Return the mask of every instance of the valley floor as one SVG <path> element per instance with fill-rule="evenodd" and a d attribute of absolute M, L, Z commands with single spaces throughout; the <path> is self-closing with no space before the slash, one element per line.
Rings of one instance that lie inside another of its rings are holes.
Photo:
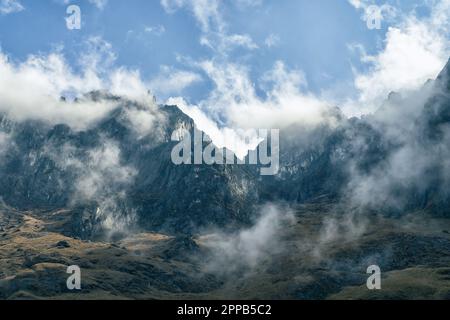
<path fill-rule="evenodd" d="M 211 243 L 212 235 L 201 235 L 191 238 L 141 232 L 115 242 L 82 240 L 68 236 L 62 227 L 71 212 L 66 210 L 42 212 L 20 212 L 8 207 L 0 209 L 0 299 L 268 299 L 450 299 L 450 219 L 434 219 L 425 212 L 414 212 L 401 218 L 386 218 L 373 213 L 362 217 L 333 213 L 333 206 L 324 204 L 308 204 L 296 208 L 293 220 L 284 227 L 282 234 L 277 239 L 276 250 L 271 246 L 259 248 L 262 253 L 255 264 L 243 265 L 231 260 L 221 260 L 220 270 L 214 262 L 217 256 Z M 378 265 L 382 273 L 382 290 L 367 290 L 367 266 Z M 81 290 L 69 291 L 65 282 L 69 276 L 66 271 L 71 264 L 81 267 Z"/>

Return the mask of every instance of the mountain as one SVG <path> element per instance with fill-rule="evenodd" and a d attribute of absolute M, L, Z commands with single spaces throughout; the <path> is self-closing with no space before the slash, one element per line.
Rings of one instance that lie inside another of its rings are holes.
<path fill-rule="evenodd" d="M 117 103 L 117 107 L 103 119 L 86 130 L 76 131 L 64 124 L 50 125 L 44 122 L 31 120 L 20 122 L 14 122 L 3 116 L 0 123 L 1 130 L 9 136 L 9 143 L 5 150 L 0 171 L 0 195 L 5 203 L 21 210 L 41 209 L 77 208 L 90 222 L 101 219 L 102 210 L 109 211 L 106 218 L 125 221 L 136 214 L 136 225 L 142 228 L 188 233 L 195 228 L 214 226 L 223 226 L 249 222 L 249 215 L 258 197 L 252 186 L 255 181 L 242 166 L 226 166 L 222 165 L 206 166 L 177 166 L 171 162 L 171 151 L 177 142 L 171 141 L 172 132 L 183 128 L 194 134 L 194 122 L 174 106 L 159 106 L 154 111 L 145 106 L 123 98 L 97 92 L 89 94 L 86 99 L 100 99 Z M 139 136 L 129 119 L 132 113 L 142 116 L 149 115 L 155 118 L 154 125 L 144 136 Z M 89 230 L 96 226 L 88 226 Z"/>
<path fill-rule="evenodd" d="M 194 135 L 195 123 L 175 106 L 156 106 L 152 108 L 134 101 L 100 92 L 93 92 L 85 96 L 85 100 L 114 102 L 117 106 L 102 119 L 84 130 L 75 130 L 64 124 L 54 124 L 33 120 L 14 122 L 4 115 L 0 118 L 0 131 L 10 139 L 1 159 L 0 181 L 0 195 L 5 203 L 21 210 L 74 208 L 81 220 L 73 225 L 84 225 L 82 234 L 91 235 L 105 227 L 119 231 L 131 223 L 147 230 L 181 233 L 193 233 L 198 230 L 216 227 L 233 228 L 250 224 L 260 204 L 270 201 L 283 201 L 294 205 L 324 199 L 338 203 L 359 190 L 351 189 L 355 179 L 379 179 L 380 171 L 389 174 L 390 161 L 406 148 L 419 153 L 427 152 L 434 156 L 427 167 L 427 184 L 419 187 L 414 182 L 394 181 L 387 186 L 395 194 L 400 194 L 409 210 L 434 205 L 437 211 L 448 203 L 449 196 L 445 191 L 447 180 L 442 172 L 448 170 L 438 158 L 447 151 L 447 125 L 450 120 L 449 78 L 450 68 L 448 64 L 433 84 L 432 94 L 426 100 L 421 112 L 407 126 L 408 140 L 400 140 L 386 134 L 392 124 L 380 119 L 377 114 L 360 119 L 346 119 L 337 108 L 329 111 L 329 123 L 310 129 L 293 126 L 282 130 L 280 136 L 280 171 L 274 176 L 260 176 L 258 165 L 174 165 L 171 160 L 171 151 L 177 142 L 171 141 L 173 131 L 184 129 Z M 136 125 L 130 119 L 146 116 L 152 119 L 152 127 L 143 133 L 136 132 Z M 385 204 L 377 203 L 380 209 L 387 208 L 391 213 L 404 207 L 392 206 L 384 198 Z M 383 113 L 389 113 L 389 107 L 384 106 Z"/>
<path fill-rule="evenodd" d="M 0 118 L 0 298 L 20 299 L 51 298 L 74 299 L 122 298 L 159 299 L 362 299 L 447 299 L 450 295 L 450 193 L 450 62 L 435 80 L 429 81 L 419 90 L 408 95 L 392 92 L 378 111 L 365 117 L 348 119 L 337 109 L 330 109 L 325 122 L 312 128 L 293 126 L 280 130 L 279 172 L 265 177 L 259 173 L 263 165 L 174 165 L 170 154 L 179 141 L 172 141 L 172 136 L 195 135 L 195 122 L 175 106 L 158 106 L 149 100 L 145 103 L 101 92 L 91 92 L 73 102 L 61 101 L 78 107 L 87 102 L 101 102 L 113 106 L 104 116 L 84 127 L 33 119 L 18 121 L 4 113 Z M 83 271 L 82 292 L 72 293 L 66 287 L 66 267 L 77 264 Z M 368 265 L 378 265 L 382 271 L 382 290 L 368 291 L 366 285 Z M 193 153 L 198 145 L 190 143 L 190 149 Z"/>

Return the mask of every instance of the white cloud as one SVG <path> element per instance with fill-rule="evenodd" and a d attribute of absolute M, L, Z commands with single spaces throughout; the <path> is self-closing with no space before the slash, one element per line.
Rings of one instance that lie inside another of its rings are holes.
<path fill-rule="evenodd" d="M 108 1 L 109 0 L 88 0 L 90 3 L 94 5 L 98 8 L 102 10 L 107 5 Z"/>
<path fill-rule="evenodd" d="M 330 107 L 336 103 L 307 91 L 306 82 L 301 72 L 297 70 L 288 70 L 284 63 L 277 62 L 273 70 L 267 73 L 259 83 L 264 85 L 262 95 L 256 93 L 255 85 L 249 75 L 249 71 L 245 66 L 229 62 L 226 53 L 228 47 L 239 46 L 254 50 L 257 46 L 248 35 L 230 35 L 226 32 L 227 26 L 220 13 L 219 2 L 213 0 L 208 8 L 206 1 L 187 2 L 183 0 L 163 0 L 162 4 L 170 13 L 182 7 L 189 7 L 200 24 L 203 33 L 201 43 L 210 47 L 219 49 L 214 58 L 205 61 L 192 63 L 201 69 L 215 85 L 208 98 L 194 106 L 181 99 L 171 99 L 183 105 L 184 111 L 193 117 L 199 127 L 210 135 L 219 146 L 224 145 L 239 154 L 248 145 L 242 145 L 235 150 L 226 144 L 227 136 L 236 136 L 235 128 L 281 128 L 291 125 L 312 126 L 333 121 L 333 117 L 329 117 Z M 357 115 L 374 112 L 383 102 L 391 91 L 411 91 L 421 87 L 429 78 L 435 78 L 444 65 L 448 57 L 449 49 L 448 35 L 450 0 L 431 1 L 432 9 L 430 18 L 417 19 L 413 14 L 405 15 L 389 4 L 379 6 L 384 22 L 394 24 L 387 31 L 383 50 L 373 55 L 361 54 L 362 61 L 370 66 L 367 72 L 356 72 L 354 85 L 359 98 L 346 100 L 341 108 L 349 115 Z M 366 0 L 354 0 L 349 2 L 356 8 L 363 11 L 363 19 L 367 19 L 368 10 L 374 2 Z M 272 47 L 280 41 L 277 35 L 271 34 L 265 41 L 265 46 Z M 260 1 L 237 1 L 239 6 L 258 5 Z M 225 127 L 219 128 L 218 123 L 224 123 Z"/>
<path fill-rule="evenodd" d="M 262 97 L 256 94 L 255 88 L 246 68 L 233 64 L 220 65 L 211 61 L 207 61 L 202 64 L 202 68 L 215 84 L 215 88 L 207 100 L 201 103 L 203 107 L 215 106 L 217 113 L 225 115 L 231 126 L 239 128 L 283 128 L 293 124 L 314 125 L 324 122 L 326 117 L 325 113 L 328 108 L 328 104 L 312 94 L 305 92 L 306 82 L 302 73 L 297 70 L 287 70 L 285 64 L 280 61 L 276 62 L 274 66 L 260 81 L 263 85 L 266 97 Z"/>
<path fill-rule="evenodd" d="M 233 34 L 228 32 L 228 25 L 224 20 L 222 14 L 224 4 L 219 1 L 196 0 L 192 1 L 178 0 L 161 0 L 161 4 L 167 12 L 172 13 L 181 8 L 189 9 L 196 19 L 202 32 L 200 43 L 212 49 L 213 58 L 201 61 L 187 61 L 188 65 L 192 68 L 198 68 L 213 83 L 214 87 L 207 98 L 195 105 L 191 105 L 181 98 L 176 98 L 169 99 L 168 103 L 175 103 L 181 106 L 184 112 L 192 117 L 200 129 L 206 132 L 219 147 L 226 147 L 233 151 L 240 157 L 253 147 L 254 141 L 250 145 L 242 141 L 236 145 L 236 138 L 240 136 L 237 129 L 245 129 L 282 128 L 294 124 L 313 126 L 327 120 L 328 103 L 306 91 L 306 82 L 302 73 L 298 70 L 288 70 L 284 63 L 278 61 L 272 70 L 266 74 L 259 84 L 265 86 L 263 95 L 258 95 L 255 85 L 250 76 L 250 71 L 243 65 L 231 62 L 228 53 L 235 48 L 244 48 L 248 50 L 253 50 L 259 47 L 248 34 Z M 231 3 L 243 9 L 260 5 L 262 1 L 238 0 Z M 280 39 L 274 34 L 270 34 L 264 44 L 269 47 L 276 45 Z"/>
<path fill-rule="evenodd" d="M 125 198 L 125 193 L 126 187 L 132 183 L 137 173 L 135 168 L 122 164 L 120 146 L 112 140 L 105 139 L 100 146 L 87 151 L 78 149 L 74 146 L 67 144 L 60 146 L 47 145 L 43 152 L 52 159 L 62 170 L 69 170 L 76 174 L 74 193 L 71 200 L 74 205 L 79 202 L 94 201 L 97 203 L 96 217 L 101 221 L 103 227 L 111 233 L 125 231 L 132 227 L 136 217 L 134 210 L 130 210 L 121 205 Z"/>
<path fill-rule="evenodd" d="M 373 0 L 348 0 L 349 3 L 357 9 L 362 10 L 363 14 L 361 18 L 365 21 L 369 20 L 375 17 L 383 21 L 391 21 L 397 17 L 398 13 L 396 8 L 386 3 L 382 4 L 375 3 L 377 2 Z M 374 10 L 372 9 L 377 8 Z"/>
<path fill-rule="evenodd" d="M 230 51 L 238 47 L 243 47 L 249 49 L 255 49 L 258 47 L 254 42 L 249 35 L 243 34 L 229 34 L 227 24 L 224 20 L 221 13 L 223 3 L 218 0 L 161 0 L 161 4 L 167 13 L 173 13 L 179 9 L 184 8 L 188 9 L 193 14 L 199 25 L 202 32 L 200 43 L 212 49 L 217 54 L 225 55 Z M 244 1 L 250 4 L 254 1 Z"/>
<path fill-rule="evenodd" d="M 0 160 L 1 158 L 7 149 L 10 143 L 10 135 L 6 133 L 2 132 L 0 132 Z"/>
<path fill-rule="evenodd" d="M 112 47 L 111 43 L 105 41 L 102 37 L 98 36 L 91 36 L 84 42 L 85 50 L 80 54 L 79 62 L 84 69 L 92 71 L 96 74 L 100 74 L 106 72 L 111 69 L 117 57 Z"/>
<path fill-rule="evenodd" d="M 189 71 L 178 70 L 172 67 L 162 66 L 159 74 L 149 82 L 149 86 L 154 93 L 159 96 L 174 95 L 179 94 L 186 88 L 194 84 L 202 81 L 202 78 L 199 74 Z"/>
<path fill-rule="evenodd" d="M 287 225 L 292 224 L 295 218 L 289 209 L 282 208 L 272 204 L 268 204 L 261 208 L 261 215 L 254 225 L 250 228 L 242 230 L 234 234 L 228 234 L 218 233 L 202 237 L 200 240 L 206 244 L 211 250 L 213 255 L 209 262 L 207 270 L 220 273 L 234 273 L 237 271 L 253 271 L 261 262 L 272 258 L 275 253 L 279 253 L 284 250 L 280 245 L 280 236 Z"/>
<path fill-rule="evenodd" d="M 270 48 L 277 46 L 280 43 L 280 39 L 278 35 L 272 33 L 266 38 L 264 42 L 267 47 Z"/>
<path fill-rule="evenodd" d="M 112 68 L 113 55 L 110 45 L 101 40 L 97 39 L 90 42 L 81 59 L 82 70 L 76 73 L 68 66 L 63 56 L 57 52 L 44 56 L 30 56 L 26 61 L 17 63 L 10 61 L 6 55 L 0 52 L 0 111 L 17 121 L 29 119 L 37 119 L 52 123 L 66 123 L 74 129 L 83 129 L 102 118 L 113 109 L 117 107 L 117 103 L 112 101 L 94 101 L 81 97 L 86 93 L 96 90 L 104 90 L 139 102 L 153 109 L 155 105 L 152 97 L 148 92 L 149 87 L 140 77 L 139 72 L 122 68 Z M 68 94 L 81 99 L 73 103 L 61 101 L 60 97 Z"/>
<path fill-rule="evenodd" d="M 353 5 L 356 9 L 360 9 L 362 6 L 362 0 L 348 0 L 351 5 Z"/>
<path fill-rule="evenodd" d="M 260 141 L 256 138 L 249 143 L 242 139 L 239 129 L 257 129 L 286 127 L 292 124 L 301 124 L 307 126 L 313 126 L 325 120 L 328 107 L 326 102 L 302 89 L 306 83 L 302 73 L 297 70 L 288 70 L 282 62 L 277 62 L 273 70 L 267 74 L 260 82 L 266 85 L 263 96 L 258 95 L 248 69 L 243 65 L 231 62 L 228 53 L 236 48 L 243 48 L 249 50 L 256 50 L 258 46 L 249 35 L 228 33 L 228 25 L 224 20 L 222 14 L 224 2 L 216 1 L 196 0 L 192 1 L 178 0 L 161 0 L 161 4 L 167 12 L 172 13 L 181 8 L 190 9 L 198 23 L 202 33 L 199 43 L 212 49 L 213 58 L 202 61 L 193 61 L 188 59 L 187 63 L 192 68 L 201 70 L 213 84 L 214 88 L 207 98 L 195 105 L 191 105 L 181 98 L 174 97 L 168 100 L 168 104 L 178 104 L 187 114 L 193 118 L 200 130 L 205 131 L 218 147 L 226 147 L 235 152 L 237 156 L 241 158 Z M 259 6 L 263 1 L 237 0 L 231 3 L 241 8 Z M 279 40 L 275 34 L 271 34 L 265 41 L 265 45 L 270 47 L 276 45 Z"/>
<path fill-rule="evenodd" d="M 219 127 L 216 122 L 211 119 L 205 112 L 201 110 L 199 106 L 188 104 L 182 97 L 170 98 L 166 101 L 166 105 L 177 105 L 182 111 L 193 119 L 197 128 L 207 134 L 218 148 L 226 148 L 233 151 L 236 156 L 241 159 L 244 159 L 248 152 L 248 150 L 254 150 L 259 144 L 261 140 L 258 134 L 255 130 L 247 130 L 239 128 L 225 127 Z"/>
<path fill-rule="evenodd" d="M 220 47 L 224 50 L 228 50 L 230 48 L 241 47 L 246 48 L 250 50 L 257 49 L 258 46 L 249 35 L 245 34 L 233 34 L 229 35 L 221 35 Z M 205 37 L 201 39 L 201 43 L 210 47 L 214 49 L 214 43 L 211 43 L 208 38 Z"/>
<path fill-rule="evenodd" d="M 450 0 L 431 0 L 434 6 L 431 15 L 431 22 L 434 27 L 442 32 L 447 33 L 449 32 L 450 22 L 450 17 L 449 19 L 450 13 Z"/>
<path fill-rule="evenodd" d="M 125 121 L 129 121 L 130 125 L 129 127 L 137 134 L 138 139 L 142 138 L 153 132 L 155 126 L 155 122 L 159 122 L 162 123 L 165 119 L 160 116 L 160 115 L 156 113 L 148 112 L 148 110 L 141 110 L 132 108 L 125 111 L 126 116 Z"/>
<path fill-rule="evenodd" d="M 159 25 L 155 26 L 146 26 L 144 29 L 145 32 L 151 34 L 155 35 L 156 36 L 160 36 L 164 34 L 166 30 L 164 26 L 162 25 Z"/>
<path fill-rule="evenodd" d="M 224 24 L 221 16 L 219 10 L 220 1 L 216 0 L 161 0 L 161 4 L 167 13 L 172 13 L 181 8 L 185 7 L 189 9 L 193 14 L 200 25 L 201 29 L 205 32 L 209 32 L 212 28 L 216 28 L 220 31 L 224 28 Z"/>
<path fill-rule="evenodd" d="M 256 7 L 262 5 L 263 1 L 264 0 L 234 0 L 235 3 L 236 1 L 237 6 L 241 8 Z"/>
<path fill-rule="evenodd" d="M 208 134 L 218 147 L 226 147 L 234 152 L 241 158 L 246 155 L 249 149 L 254 149 L 259 141 L 257 137 L 248 143 L 243 139 L 244 135 L 239 134 L 239 129 L 281 129 L 295 124 L 308 128 L 325 123 L 333 125 L 333 118 L 329 116 L 329 103 L 303 90 L 306 84 L 303 74 L 297 70 L 287 70 L 285 65 L 279 61 L 274 66 L 260 81 L 265 90 L 265 97 L 257 96 L 254 84 L 251 80 L 247 69 L 243 66 L 229 63 L 223 64 L 208 60 L 198 64 L 215 86 L 208 98 L 202 101 L 197 105 L 190 105 L 180 98 L 172 98 L 166 103 L 179 105 L 186 114 L 193 118 L 198 128 Z M 221 128 L 216 124 L 221 122 L 227 124 Z"/>
<path fill-rule="evenodd" d="M 108 72 L 108 77 L 103 85 L 102 89 L 106 90 L 111 93 L 115 95 L 121 96 L 141 103 L 145 105 L 153 106 L 153 101 L 154 97 L 149 92 L 150 86 L 151 85 L 143 81 L 140 75 L 140 72 L 136 70 L 129 70 L 123 67 L 111 70 Z"/>
<path fill-rule="evenodd" d="M 7 14 L 18 12 L 19 12 L 25 9 L 23 5 L 21 4 L 19 0 L 0 0 L 0 14 L 6 15 Z"/>
<path fill-rule="evenodd" d="M 82 100 L 78 103 L 64 103 L 59 100 L 65 91 L 87 92 L 89 87 L 96 88 L 97 79 L 90 75 L 77 76 L 70 71 L 61 56 L 53 54 L 46 57 L 30 56 L 27 61 L 20 64 L 9 62 L 7 57 L 0 53 L 0 101 L 0 110 L 15 120 L 38 119 L 55 123 L 61 122 L 70 124 L 75 128 L 81 128 L 102 117 L 113 108 L 113 104 L 101 102 L 95 103 Z"/>
<path fill-rule="evenodd" d="M 130 183 L 137 172 L 133 168 L 121 165 L 120 154 L 120 148 L 114 142 L 106 140 L 108 141 L 103 142 L 101 147 L 90 151 L 89 154 L 89 161 L 87 165 L 83 162 L 79 168 L 83 172 L 76 184 L 78 195 L 84 200 L 92 200 L 97 198 L 110 186 Z"/>
<path fill-rule="evenodd" d="M 406 205 L 420 198 L 427 189 L 437 193 L 442 192 L 447 193 L 450 174 L 448 163 L 449 148 L 450 144 L 449 126 L 445 124 L 436 126 L 427 122 L 430 115 L 424 112 L 424 107 L 431 97 L 436 97 L 442 94 L 440 87 L 430 84 L 417 91 L 395 96 L 388 101 L 373 117 L 367 119 L 375 130 L 381 134 L 380 144 L 389 151 L 379 163 L 374 162 L 369 170 L 361 169 L 356 160 L 350 163 L 349 175 L 351 179 L 345 194 L 349 195 L 349 199 L 353 205 L 377 208 L 403 209 Z M 367 139 L 355 137 L 351 143 L 356 153 L 367 153 Z M 433 130 L 438 130 L 443 133 L 439 138 L 429 139 L 428 126 Z M 440 179 L 436 182 L 436 172 Z M 415 199 L 411 199 L 413 194 Z"/>
<path fill-rule="evenodd" d="M 248 146 L 242 145 L 236 150 L 225 144 L 226 137 L 236 135 L 233 129 L 240 128 L 283 128 L 294 124 L 305 127 L 326 123 L 333 124 L 334 117 L 330 117 L 330 107 L 340 104 L 346 115 L 359 115 L 373 112 L 378 109 L 391 91 L 411 91 L 421 87 L 428 79 L 435 78 L 447 60 L 449 51 L 448 32 L 450 0 L 432 1 L 432 10 L 429 18 L 416 19 L 414 13 L 402 15 L 393 7 L 387 4 L 381 6 L 386 21 L 394 25 L 387 30 L 382 51 L 372 55 L 365 54 L 363 46 L 361 60 L 369 66 L 368 71 L 364 72 L 355 71 L 354 86 L 358 93 L 358 98 L 344 100 L 331 97 L 325 98 L 308 92 L 302 71 L 290 69 L 280 60 L 256 85 L 250 77 L 250 71 L 246 66 L 230 62 L 228 57 L 217 53 L 212 59 L 198 62 L 188 62 L 192 66 L 200 68 L 214 84 L 214 88 L 206 99 L 192 106 L 181 98 L 169 100 L 182 104 L 183 110 L 193 118 L 200 129 L 204 130 L 220 146 L 224 145 L 239 154 Z M 220 49 L 229 35 L 225 32 L 226 24 L 220 16 L 216 0 L 209 10 L 203 11 L 198 8 L 193 11 L 203 27 L 202 43 Z M 163 5 L 173 4 L 168 10 L 175 10 L 188 4 L 184 0 L 162 1 Z M 364 11 L 374 2 L 370 1 L 350 1 L 355 7 Z M 210 31 L 218 24 L 223 28 L 219 41 L 215 37 L 216 33 Z M 267 46 L 275 45 L 278 40 L 276 35 L 271 35 L 265 41 Z M 250 42 L 241 41 L 241 46 L 251 48 Z M 263 93 L 258 95 L 255 85 L 261 86 Z M 205 2 L 199 1 L 191 6 L 203 6 Z"/>
<path fill-rule="evenodd" d="M 448 58 L 450 51 L 448 26 L 450 17 L 450 1 L 446 0 L 433 2 L 431 17 L 418 19 L 413 13 L 402 17 L 401 21 L 388 29 L 384 42 L 384 48 L 378 53 L 374 55 L 367 55 L 362 47 L 361 60 L 370 66 L 370 70 L 366 72 L 355 72 L 355 86 L 359 93 L 359 98 L 355 100 L 348 100 L 342 108 L 349 115 L 357 115 L 374 112 L 383 102 L 391 91 L 401 92 L 415 90 L 421 87 L 429 79 L 434 79 L 443 68 Z M 367 2 L 353 1 L 354 6 L 358 8 Z"/>

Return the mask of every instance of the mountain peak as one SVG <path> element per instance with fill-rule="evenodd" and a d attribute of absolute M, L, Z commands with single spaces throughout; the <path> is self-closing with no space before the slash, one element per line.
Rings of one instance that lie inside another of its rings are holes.
<path fill-rule="evenodd" d="M 445 85 L 446 83 L 446 88 L 450 90 L 450 57 L 447 63 L 437 78 L 438 82 L 442 82 L 443 81 Z"/>

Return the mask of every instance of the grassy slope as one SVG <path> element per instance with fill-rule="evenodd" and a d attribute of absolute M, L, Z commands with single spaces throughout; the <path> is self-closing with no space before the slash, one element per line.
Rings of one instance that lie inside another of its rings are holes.
<path fill-rule="evenodd" d="M 59 222 L 70 216 L 64 211 L 57 211 L 47 214 L 15 211 L 11 209 L 0 209 L 0 298 L 7 299 L 219 299 L 227 298 L 242 299 L 408 299 L 444 299 L 450 297 L 450 219 L 433 219 L 423 212 L 417 212 L 401 219 L 385 219 L 375 215 L 350 227 L 342 216 L 336 215 L 336 221 L 341 221 L 336 232 L 331 234 L 325 233 L 324 218 L 332 216 L 332 205 L 306 205 L 296 210 L 296 221 L 283 229 L 282 237 L 277 245 L 281 250 L 265 255 L 255 268 L 241 270 L 227 275 L 205 272 L 205 262 L 208 256 L 206 237 L 199 237 L 196 241 L 199 247 L 195 254 L 184 248 L 172 237 L 149 233 L 138 233 L 116 243 L 87 241 L 67 237 L 55 231 L 55 221 Z M 368 291 L 365 285 L 367 265 L 378 263 L 383 270 L 382 291 Z M 67 265 L 79 265 L 82 269 L 82 292 L 72 292 L 66 289 Z M 69 245 L 56 246 L 63 240 Z"/>

